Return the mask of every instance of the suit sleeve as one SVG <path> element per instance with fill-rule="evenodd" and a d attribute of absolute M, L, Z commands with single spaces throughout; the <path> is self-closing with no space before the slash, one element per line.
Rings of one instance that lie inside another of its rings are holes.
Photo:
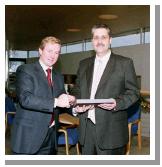
<path fill-rule="evenodd" d="M 115 109 L 116 110 L 124 110 L 128 108 L 139 100 L 140 94 L 139 89 L 137 85 L 137 79 L 134 67 L 133 62 L 130 58 L 129 60 L 125 62 L 125 67 L 124 71 L 125 69 L 124 75 L 125 73 L 125 91 L 116 98 L 117 105 Z"/>
<path fill-rule="evenodd" d="M 34 80 L 33 76 L 29 75 L 31 74 L 27 72 L 26 68 L 21 67 L 17 69 L 16 76 L 16 90 L 20 105 L 25 109 L 38 111 L 49 112 L 53 112 L 54 99 L 53 98 L 38 96 L 35 92 L 34 94 L 35 89 Z"/>

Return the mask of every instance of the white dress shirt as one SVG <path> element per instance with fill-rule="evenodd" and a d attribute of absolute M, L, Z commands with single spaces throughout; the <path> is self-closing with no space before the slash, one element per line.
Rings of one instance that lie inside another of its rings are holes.
<path fill-rule="evenodd" d="M 96 55 L 95 61 L 94 64 L 93 78 L 92 83 L 91 92 L 90 99 L 94 99 L 95 97 L 96 92 L 100 81 L 106 66 L 110 57 L 111 51 L 109 50 L 107 54 L 105 56 L 101 57 L 100 57 Z M 88 119 L 89 117 L 94 124 L 96 123 L 95 118 L 95 108 L 88 111 Z"/>
<path fill-rule="evenodd" d="M 44 71 L 47 77 L 47 71 L 45 70 L 49 69 L 48 65 L 47 67 L 39 58 L 39 62 Z M 51 74 L 51 81 L 52 79 L 52 73 Z M 52 67 L 50 67 L 51 71 L 52 71 Z"/>
<path fill-rule="evenodd" d="M 39 62 L 44 71 L 46 75 L 47 78 L 47 71 L 46 71 L 49 67 L 47 66 L 39 59 Z M 55 98 L 54 108 L 56 108 L 57 104 L 57 98 Z M 51 73 L 51 81 L 52 79 L 52 72 Z M 52 71 L 52 67 L 50 67 L 51 70 Z"/>

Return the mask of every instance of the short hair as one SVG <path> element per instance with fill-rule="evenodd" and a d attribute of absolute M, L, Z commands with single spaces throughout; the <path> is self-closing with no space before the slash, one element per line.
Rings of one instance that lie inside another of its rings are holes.
<path fill-rule="evenodd" d="M 92 28 L 91 33 L 92 31 L 92 35 L 93 35 L 95 30 L 101 28 L 103 28 L 107 30 L 109 36 L 111 37 L 112 35 L 111 30 L 106 24 L 102 24 L 98 23 L 100 24 L 95 24 Z"/>
<path fill-rule="evenodd" d="M 39 48 L 43 50 L 45 46 L 47 43 L 60 44 L 61 46 L 61 41 L 57 38 L 52 36 L 48 36 L 48 37 L 43 38 L 39 47 Z"/>

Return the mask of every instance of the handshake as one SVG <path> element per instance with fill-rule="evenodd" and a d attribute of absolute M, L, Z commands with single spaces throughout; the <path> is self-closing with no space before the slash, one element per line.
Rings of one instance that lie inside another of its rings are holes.
<path fill-rule="evenodd" d="M 74 96 L 66 94 L 62 94 L 57 98 L 55 100 L 56 106 L 64 108 L 70 108 L 70 106 L 73 106 L 76 102 L 76 98 Z"/>

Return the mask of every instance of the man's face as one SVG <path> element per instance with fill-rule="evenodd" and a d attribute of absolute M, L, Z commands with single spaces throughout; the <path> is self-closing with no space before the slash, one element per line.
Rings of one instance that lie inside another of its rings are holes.
<path fill-rule="evenodd" d="M 102 28 L 99 28 L 95 30 L 93 34 L 92 44 L 93 44 L 94 49 L 96 52 L 98 56 L 102 56 L 106 54 L 108 50 L 111 43 L 111 38 L 108 33 L 106 29 Z"/>
<path fill-rule="evenodd" d="M 41 61 L 47 66 L 50 67 L 56 63 L 58 59 L 60 52 L 61 48 L 60 44 L 52 43 L 47 43 L 44 48 L 43 50 L 39 48 L 39 52 Z"/>

